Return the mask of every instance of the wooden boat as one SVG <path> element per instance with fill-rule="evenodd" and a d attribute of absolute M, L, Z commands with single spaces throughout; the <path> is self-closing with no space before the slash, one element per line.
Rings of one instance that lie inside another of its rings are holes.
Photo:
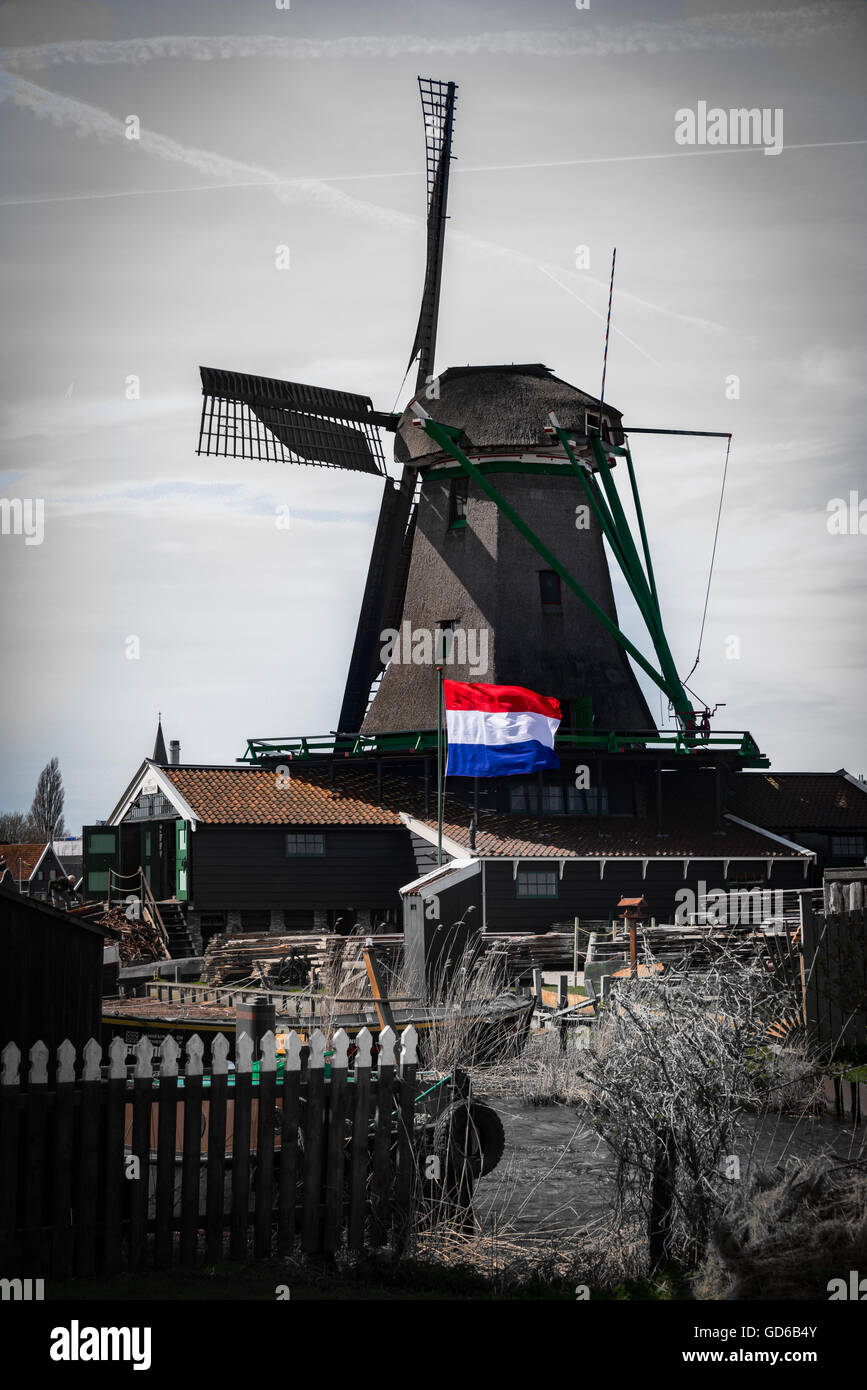
<path fill-rule="evenodd" d="M 230 1043 L 229 1057 L 233 1060 L 239 1004 L 273 1008 L 279 1054 L 281 1035 L 295 1030 L 305 1044 L 317 1028 L 329 1035 L 342 1027 L 352 1040 L 365 1026 L 375 1035 L 388 1023 L 398 1032 L 411 1023 L 419 1033 L 421 1057 L 433 1049 L 424 1042 L 434 1034 L 444 1035 L 450 1029 L 460 1033 L 461 1050 L 471 1054 L 476 1061 L 489 1061 L 501 1055 L 515 1055 L 525 1044 L 535 1001 L 510 992 L 461 1007 L 379 1000 L 344 1002 L 263 990 L 244 990 L 158 983 L 149 985 L 146 997 L 103 1000 L 102 1019 L 104 1045 L 119 1036 L 132 1048 L 145 1035 L 157 1046 L 170 1035 L 182 1046 L 196 1033 L 205 1043 L 205 1065 L 209 1065 L 211 1044 L 219 1033 Z"/>

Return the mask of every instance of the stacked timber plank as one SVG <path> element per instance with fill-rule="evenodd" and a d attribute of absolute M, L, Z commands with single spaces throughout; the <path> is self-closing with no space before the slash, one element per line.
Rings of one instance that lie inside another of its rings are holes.
<path fill-rule="evenodd" d="M 206 983 L 220 985 L 247 983 L 273 988 L 307 985 L 313 977 L 326 990 L 346 987 L 351 976 L 367 978 L 361 953 L 366 937 L 362 935 L 343 936 L 335 933 L 294 933 L 288 935 L 221 933 L 212 937 L 205 952 L 202 977 Z M 387 968 L 403 948 L 403 934 L 377 934 L 373 937 L 379 958 Z"/>
<path fill-rule="evenodd" d="M 309 982 L 311 970 L 321 969 L 325 962 L 329 936 L 320 934 L 297 934 L 278 936 L 267 934 L 234 935 L 222 932 L 210 939 L 205 953 L 202 971 L 202 979 L 209 984 L 222 985 L 252 981 L 265 985 L 282 986 L 305 985 Z"/>
<path fill-rule="evenodd" d="M 507 972 L 510 976 L 528 973 L 534 969 L 571 969 L 573 965 L 574 941 L 574 930 L 564 931 L 553 931 L 542 934 L 527 934 L 483 932 L 481 938 L 482 949 L 486 954 L 493 951 L 505 955 Z M 578 942 L 579 968 L 582 964 L 587 937 L 579 931 Z"/>

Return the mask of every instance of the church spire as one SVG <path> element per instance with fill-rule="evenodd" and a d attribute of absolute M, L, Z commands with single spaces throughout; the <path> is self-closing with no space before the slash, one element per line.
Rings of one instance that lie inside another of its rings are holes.
<path fill-rule="evenodd" d="M 158 724 L 152 760 L 158 764 L 163 765 L 168 764 L 168 759 L 164 737 L 161 724 L 161 712 L 158 713 Z"/>

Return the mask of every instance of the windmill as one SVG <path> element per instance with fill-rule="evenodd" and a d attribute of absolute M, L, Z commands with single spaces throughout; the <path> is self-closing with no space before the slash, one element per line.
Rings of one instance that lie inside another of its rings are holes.
<path fill-rule="evenodd" d="M 656 727 L 628 659 L 630 655 L 668 695 L 684 728 L 693 712 L 665 641 L 631 460 L 619 411 L 553 375 L 540 363 L 451 368 L 434 376 L 456 89 L 455 83 L 419 78 L 426 141 L 427 251 L 420 315 L 408 363 L 418 362 L 414 397 L 400 415 L 375 410 L 369 396 L 201 367 L 203 398 L 198 453 L 316 465 L 369 474 L 383 480 L 383 494 L 339 720 L 341 735 L 431 729 L 436 724 L 436 676 L 430 659 L 416 659 L 415 633 L 452 634 L 446 650 L 452 678 L 528 686 L 560 697 L 567 727 L 647 731 Z M 619 628 L 603 537 L 623 572 L 658 654 L 658 671 Z M 625 457 L 641 526 L 643 563 L 610 478 L 618 457 Z M 381 431 L 394 433 L 399 478 L 388 476 Z"/>

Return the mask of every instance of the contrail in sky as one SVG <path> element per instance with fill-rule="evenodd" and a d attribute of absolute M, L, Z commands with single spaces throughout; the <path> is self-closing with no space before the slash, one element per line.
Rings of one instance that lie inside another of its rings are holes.
<path fill-rule="evenodd" d="M 117 40 L 76 40 L 6 49 L 3 62 L 20 70 L 37 70 L 63 63 L 136 64 L 167 58 L 214 61 L 250 58 L 284 61 L 471 56 L 477 54 L 555 59 L 626 57 L 635 54 L 666 54 L 750 47 L 770 43 L 807 43 L 827 38 L 830 30 L 842 36 L 859 27 L 864 13 L 859 5 L 832 1 L 787 9 L 728 13 L 693 19 L 612 25 L 594 23 L 592 16 L 578 14 L 573 27 L 551 30 L 488 32 L 457 36 L 408 35 L 349 36 L 332 39 L 290 38 L 276 35 L 166 36 Z"/>
<path fill-rule="evenodd" d="M 105 110 L 50 91 L 17 76 L 0 72 L 0 100 L 11 99 L 16 105 L 59 126 L 75 130 L 79 135 L 114 141 L 123 140 L 135 158 L 136 147 L 167 162 L 179 164 L 233 187 L 258 184 L 289 205 L 312 205 L 327 213 L 417 236 L 425 226 L 424 218 L 382 207 L 354 197 L 317 178 L 282 177 L 272 171 L 180 143 L 142 128 L 138 141 L 126 140 L 124 122 Z M 533 256 L 452 228 L 449 240 L 488 257 L 537 273 L 569 276 L 586 288 L 589 283 L 603 290 L 601 283 L 587 271 L 578 276 L 556 264 L 547 268 Z M 621 289 L 619 298 L 704 331 L 723 332 L 722 325 L 693 316 L 680 314 L 647 302 Z M 572 296 L 587 303 L 575 290 Z"/>

